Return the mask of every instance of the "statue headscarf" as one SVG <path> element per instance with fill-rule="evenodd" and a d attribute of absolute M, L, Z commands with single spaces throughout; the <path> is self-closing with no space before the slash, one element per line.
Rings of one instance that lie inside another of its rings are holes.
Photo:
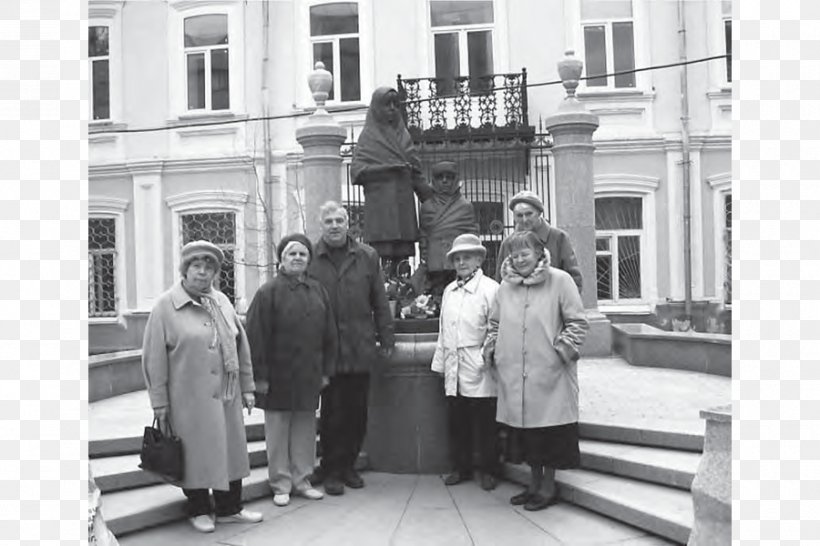
<path fill-rule="evenodd" d="M 367 113 L 364 127 L 359 137 L 351 165 L 351 175 L 354 184 L 358 183 L 358 179 L 367 167 L 403 166 L 408 163 L 416 172 L 421 172 L 421 164 L 418 153 L 401 115 L 397 115 L 395 122 L 391 123 L 386 112 L 386 106 L 391 93 L 397 96 L 396 90 L 389 87 L 379 87 L 373 93 Z"/>

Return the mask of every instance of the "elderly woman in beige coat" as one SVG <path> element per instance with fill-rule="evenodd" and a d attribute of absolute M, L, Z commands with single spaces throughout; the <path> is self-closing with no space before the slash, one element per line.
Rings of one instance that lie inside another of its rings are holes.
<path fill-rule="evenodd" d="M 180 485 L 188 501 L 189 521 L 200 532 L 214 532 L 215 523 L 254 523 L 262 520 L 262 514 L 243 509 L 241 501 L 241 481 L 250 471 L 242 407 L 252 410 L 254 403 L 254 385 L 249 346 L 244 329 L 227 297 L 211 286 L 225 257 L 218 247 L 207 241 L 194 241 L 182 248 L 180 271 L 183 279 L 159 297 L 148 319 L 143 344 L 142 365 L 151 405 L 163 431 L 170 429 L 181 438 L 184 460 L 184 475 Z M 215 519 L 212 515 L 209 489 L 214 489 Z"/>
<path fill-rule="evenodd" d="M 541 510 L 558 500 L 554 477 L 556 468 L 572 468 L 578 466 L 580 459 L 578 440 L 578 395 L 577 360 L 588 326 L 580 296 L 572 278 L 568 273 L 550 266 L 548 252 L 533 232 L 517 232 L 509 237 L 510 254 L 501 266 L 502 280 L 490 317 L 488 334 L 484 349 L 484 359 L 496 367 L 498 379 L 497 421 L 508 426 L 513 438 L 523 444 L 523 457 L 531 469 L 531 480 L 528 488 L 510 499 L 511 504 L 524 505 L 525 510 Z M 542 484 L 547 492 L 546 496 L 541 494 Z"/>

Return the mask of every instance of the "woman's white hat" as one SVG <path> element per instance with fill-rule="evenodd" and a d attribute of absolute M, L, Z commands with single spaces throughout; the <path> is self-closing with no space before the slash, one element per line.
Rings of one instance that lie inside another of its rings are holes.
<path fill-rule="evenodd" d="M 487 250 L 481 243 L 479 237 L 473 234 L 463 234 L 456 237 L 451 248 L 448 252 L 446 256 L 450 260 L 454 254 L 461 252 L 481 253 L 483 260 L 486 256 Z"/>

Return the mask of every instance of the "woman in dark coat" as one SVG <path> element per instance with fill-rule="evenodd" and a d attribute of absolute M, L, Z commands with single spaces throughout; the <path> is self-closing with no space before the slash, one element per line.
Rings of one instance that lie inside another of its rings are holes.
<path fill-rule="evenodd" d="M 291 492 L 316 501 L 324 495 L 312 487 L 308 479 L 315 460 L 316 426 L 315 412 L 318 406 L 319 392 L 333 372 L 337 353 L 337 331 L 327 292 L 319 283 L 305 275 L 312 253 L 312 245 L 304 235 L 294 234 L 283 238 L 277 247 L 280 263 L 279 275 L 259 288 L 247 313 L 247 330 L 256 382 L 256 405 L 265 410 L 265 432 L 268 460 L 269 482 L 274 494 L 274 502 L 278 507 L 289 504 Z"/>
<path fill-rule="evenodd" d="M 414 192 L 422 202 L 432 196 L 433 190 L 426 182 L 421 173 L 421 163 L 411 137 L 404 124 L 399 108 L 399 100 L 396 90 L 388 87 L 380 87 L 374 91 L 366 117 L 365 124 L 357 143 L 351 165 L 351 175 L 354 184 L 363 186 L 365 196 L 364 241 L 375 249 L 381 258 L 390 262 L 388 274 L 394 276 L 396 264 L 416 252 L 414 244 L 419 238 Z"/>

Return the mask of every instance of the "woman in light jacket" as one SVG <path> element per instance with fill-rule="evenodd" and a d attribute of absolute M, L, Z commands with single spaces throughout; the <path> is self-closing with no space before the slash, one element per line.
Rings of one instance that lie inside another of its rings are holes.
<path fill-rule="evenodd" d="M 151 404 L 162 431 L 167 431 L 169 425 L 182 442 L 184 462 L 184 475 L 180 485 L 188 500 L 187 508 L 190 522 L 199 532 L 213 532 L 216 523 L 255 523 L 262 520 L 262 514 L 243 509 L 241 501 L 242 479 L 250 474 L 248 451 L 242 411 L 243 404 L 250 412 L 254 405 L 254 385 L 249 348 L 245 332 L 228 298 L 211 286 L 224 260 L 222 249 L 207 241 L 193 241 L 182 248 L 180 270 L 183 279 L 159 297 L 147 321 L 143 344 L 142 367 Z M 215 509 L 211 508 L 209 489 L 213 490 Z"/>
<path fill-rule="evenodd" d="M 549 254 L 533 232 L 517 232 L 509 237 L 510 255 L 502 264 L 502 280 L 490 318 L 490 326 L 484 350 L 485 359 L 496 366 L 499 383 L 497 421 L 508 426 L 514 441 L 520 442 L 524 459 L 531 467 L 531 480 L 528 488 L 510 499 L 511 504 L 522 505 L 528 510 L 541 510 L 556 502 L 555 469 L 575 468 L 580 462 L 578 439 L 578 393 L 577 360 L 588 326 L 580 296 L 570 274 L 549 266 Z M 542 485 L 546 488 L 546 496 L 540 493 Z"/>
<path fill-rule="evenodd" d="M 291 493 L 313 500 L 323 499 L 323 493 L 312 487 L 308 479 L 315 461 L 316 433 L 316 412 L 319 402 L 319 393 L 334 370 L 338 350 L 337 331 L 328 294 L 319 282 L 306 276 L 306 271 L 314 250 L 310 242 L 303 234 L 292 234 L 282 238 L 277 248 L 280 264 L 279 275 L 259 288 L 248 311 L 247 330 L 250 343 L 256 388 L 257 405 L 265 410 L 265 433 L 268 461 L 269 482 L 274 494 L 274 504 L 281 506 L 289 505 Z"/>
<path fill-rule="evenodd" d="M 498 463 L 496 444 L 496 385 L 489 369 L 484 363 L 481 350 L 486 337 L 489 315 L 499 283 L 483 274 L 480 267 L 487 253 L 477 235 L 463 234 L 456 237 L 446 257 L 455 267 L 457 278 L 444 289 L 441 311 L 439 336 L 431 367 L 434 372 L 443 373 L 448 410 L 450 452 L 453 470 L 445 479 L 445 485 L 455 485 L 470 478 L 473 471 L 473 448 L 477 448 L 482 489 L 489 490 L 495 489 Z"/>

